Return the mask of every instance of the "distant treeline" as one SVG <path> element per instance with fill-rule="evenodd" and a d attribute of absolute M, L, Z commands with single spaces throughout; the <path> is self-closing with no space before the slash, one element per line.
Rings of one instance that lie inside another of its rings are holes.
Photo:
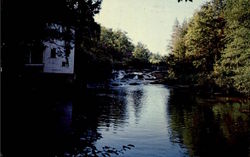
<path fill-rule="evenodd" d="M 89 71 L 88 75 L 92 73 L 91 81 L 99 81 L 97 80 L 108 78 L 111 73 L 112 69 L 139 69 L 137 70 L 148 68 L 152 68 L 152 65 L 155 66 L 159 65 L 166 66 L 166 56 L 163 56 L 158 53 L 153 53 L 149 50 L 145 44 L 138 42 L 136 45 L 132 43 L 132 40 L 128 37 L 127 32 L 120 30 L 115 30 L 101 26 L 100 36 L 95 42 L 95 46 L 91 48 L 91 53 L 89 54 L 91 59 L 89 60 L 93 65 L 89 67 Z M 93 71 L 93 67 L 97 68 Z"/>
<path fill-rule="evenodd" d="M 248 0 L 213 0 L 205 4 L 197 11 L 196 11 L 191 19 L 180 24 L 177 20 L 174 26 L 171 43 L 168 47 L 171 52 L 169 56 L 167 57 L 168 73 L 167 79 L 176 83 L 185 84 L 197 85 L 200 87 L 204 87 L 210 90 L 219 89 L 228 92 L 237 92 L 250 96 L 250 4 Z"/>
<path fill-rule="evenodd" d="M 161 62 L 165 62 L 163 58 L 160 54 L 150 52 L 146 45 L 140 42 L 139 42 L 135 45 L 134 45 L 129 37 L 128 37 L 126 32 L 119 30 L 114 30 L 103 27 L 101 27 L 100 39 L 97 41 L 97 45 L 98 45 L 95 49 L 94 53 L 99 55 L 98 59 L 101 61 L 106 61 L 110 63 L 108 64 L 111 64 L 113 68 L 130 68 L 128 67 L 137 68 L 143 68 L 148 67 L 152 64 L 160 64 Z"/>

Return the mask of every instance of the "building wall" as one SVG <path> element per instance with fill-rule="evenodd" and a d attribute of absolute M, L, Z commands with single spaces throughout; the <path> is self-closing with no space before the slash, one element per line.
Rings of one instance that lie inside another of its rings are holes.
<path fill-rule="evenodd" d="M 54 73 L 69 74 L 73 74 L 74 72 L 74 45 L 75 44 L 71 43 L 71 47 L 70 54 L 68 58 L 68 65 L 63 63 L 66 63 L 65 52 L 65 41 L 55 40 L 52 42 L 44 42 L 44 44 L 46 47 L 43 54 L 43 61 L 44 65 L 43 72 L 48 73 Z M 55 56 L 51 55 L 52 48 L 56 50 L 56 54 Z"/>

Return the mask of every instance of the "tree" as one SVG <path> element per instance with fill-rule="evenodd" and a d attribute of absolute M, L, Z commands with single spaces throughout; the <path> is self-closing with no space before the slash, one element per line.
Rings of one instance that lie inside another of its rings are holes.
<path fill-rule="evenodd" d="M 224 49 L 223 38 L 224 40 L 224 33 L 223 29 L 225 24 L 224 19 L 221 15 L 221 12 L 216 12 L 215 7 L 213 7 L 213 3 L 208 3 L 202 6 L 201 10 L 196 13 L 190 22 L 186 36 L 186 42 L 185 40 L 186 48 L 186 56 L 191 59 L 194 67 L 195 67 L 197 76 L 197 83 L 201 85 L 209 85 L 208 82 L 213 83 L 212 74 L 214 65 L 217 60 L 219 60 L 221 51 Z"/>
<path fill-rule="evenodd" d="M 191 77 L 194 70 L 193 71 L 193 67 L 192 63 L 189 58 L 186 57 L 186 52 L 187 46 L 185 45 L 187 30 L 188 32 L 188 23 L 185 19 L 182 24 L 178 24 L 180 23 L 177 21 L 174 26 L 173 29 L 172 39 L 169 46 L 171 49 L 170 54 L 167 59 L 167 60 L 169 79 L 178 81 L 180 83 L 188 83 L 192 82 L 192 77 Z"/>
<path fill-rule="evenodd" d="M 250 96 L 250 64 L 249 60 L 250 52 L 250 18 L 249 20 L 250 14 L 250 4 L 248 0 L 239 0 L 235 1 L 231 0 L 228 0 L 225 7 L 225 18 L 227 22 L 226 27 L 226 47 L 222 54 L 221 60 L 217 64 L 215 68 L 215 75 L 217 76 L 216 83 L 221 87 L 228 89 L 235 89 L 239 92 Z"/>
<path fill-rule="evenodd" d="M 86 0 L 82 1 L 78 0 L 57 0 L 53 1 L 45 0 L 39 0 L 35 2 L 31 0 L 17 1 L 12 0 L 8 1 L 4 0 L 2 10 L 1 10 L 3 18 L 3 34 L 2 43 L 4 46 L 3 58 L 4 62 L 4 68 L 13 71 L 11 72 L 17 71 L 21 72 L 21 69 L 17 69 L 17 67 L 23 67 L 23 52 L 30 50 L 37 49 L 42 46 L 42 41 L 47 39 L 58 38 L 57 34 L 48 32 L 48 26 L 51 24 L 59 24 L 75 30 L 76 52 L 78 53 L 82 48 L 82 42 L 89 46 L 88 40 L 93 38 L 94 36 L 98 35 L 98 26 L 94 21 L 93 15 L 99 12 L 101 0 Z M 16 56 L 15 58 L 7 59 L 12 56 Z"/>
<path fill-rule="evenodd" d="M 127 35 L 127 33 L 120 30 L 116 30 L 108 29 L 104 27 L 102 27 L 101 30 L 101 32 L 99 44 L 99 49 L 104 53 L 109 54 L 111 61 L 112 59 L 112 64 L 115 66 L 123 66 L 127 65 L 129 60 L 131 59 L 134 46 L 131 41 L 131 40 Z"/>
<path fill-rule="evenodd" d="M 173 27 L 173 31 L 171 41 L 169 46 L 170 52 L 171 53 L 177 58 L 180 60 L 182 60 L 185 56 L 186 51 L 185 40 L 185 36 L 187 33 L 188 24 L 186 20 L 183 21 L 182 25 L 179 24 L 178 20 L 176 20 L 174 25 Z"/>
<path fill-rule="evenodd" d="M 175 19 L 175 21 L 172 29 L 173 31 L 171 36 L 170 45 L 168 45 L 168 49 L 169 49 L 171 53 L 175 53 L 172 51 L 174 51 L 174 47 L 176 43 L 177 39 L 178 40 L 180 33 L 180 25 L 178 19 Z"/>
<path fill-rule="evenodd" d="M 43 40 L 58 39 L 63 38 L 69 40 L 73 39 L 75 44 L 75 69 L 74 67 L 75 75 L 77 80 L 86 80 L 88 76 L 92 73 L 89 65 L 94 61 L 95 55 L 92 49 L 95 47 L 100 35 L 100 26 L 94 20 L 93 16 L 99 12 L 102 0 L 57 0 L 53 1 L 45 0 L 39 0 L 35 2 L 31 0 L 17 1 L 12 0 L 8 1 L 4 0 L 2 13 L 3 17 L 3 28 L 4 32 L 2 40 L 3 50 L 3 66 L 4 72 L 9 72 L 9 74 L 16 74 L 12 78 L 16 78 L 17 74 L 23 76 L 25 68 L 24 66 L 25 52 L 32 51 L 35 53 L 43 51 Z M 74 36 L 66 31 L 59 36 L 57 33 L 49 31 L 49 27 L 55 24 L 60 25 L 67 30 L 73 29 L 75 32 Z M 86 73 L 90 73 L 87 76 Z"/>
<path fill-rule="evenodd" d="M 170 79 L 176 79 L 179 83 L 194 84 L 205 85 L 205 86 L 213 84 L 213 68 L 216 61 L 219 60 L 221 51 L 224 49 L 224 29 L 225 21 L 223 15 L 222 7 L 216 6 L 221 3 L 217 3 L 216 0 L 202 6 L 200 10 L 196 12 L 190 21 L 188 22 L 185 20 L 181 26 L 177 20 L 175 23 L 173 29 L 172 39 L 169 46 L 171 54 L 168 59 L 169 65 L 169 70 L 168 70 Z"/>
<path fill-rule="evenodd" d="M 203 5 L 199 11 L 195 13 L 188 25 L 188 28 L 181 33 L 181 27 L 177 22 L 174 27 L 171 45 L 171 51 L 172 55 L 169 56 L 168 61 L 170 66 L 169 71 L 169 78 L 180 80 L 183 82 L 184 78 L 190 78 L 190 83 L 197 83 L 202 86 L 206 85 L 210 89 L 216 85 L 229 92 L 232 91 L 236 91 L 245 95 L 250 95 L 250 65 L 249 58 L 250 54 L 249 41 L 250 34 L 249 27 L 250 3 L 246 0 L 239 0 L 235 1 L 231 0 L 227 1 L 223 0 L 212 0 L 212 1 Z M 187 67 L 191 67 L 194 66 L 188 70 L 191 74 L 185 74 Z"/>
<path fill-rule="evenodd" d="M 146 45 L 145 45 L 140 42 L 136 45 L 136 46 L 133 52 L 133 55 L 134 57 L 139 63 L 144 64 L 148 64 L 149 62 L 149 57 L 150 57 L 152 53 L 147 49 Z"/>
<path fill-rule="evenodd" d="M 152 64 L 160 64 L 162 61 L 163 56 L 162 56 L 158 53 L 154 54 L 156 53 L 152 53 L 152 54 L 149 58 L 149 62 Z"/>

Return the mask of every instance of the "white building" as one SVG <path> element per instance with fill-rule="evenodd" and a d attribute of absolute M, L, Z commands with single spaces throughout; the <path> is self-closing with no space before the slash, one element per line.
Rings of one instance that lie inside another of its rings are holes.
<path fill-rule="evenodd" d="M 52 43 L 50 42 L 44 42 L 44 44 L 46 47 L 44 51 L 43 52 L 43 72 L 48 73 L 56 73 L 69 74 L 73 74 L 74 72 L 74 44 L 71 44 L 72 48 L 70 50 L 69 56 L 66 56 L 65 45 L 65 41 L 61 41 L 57 40 Z"/>
<path fill-rule="evenodd" d="M 40 71 L 47 73 L 68 74 L 73 74 L 74 72 L 74 62 L 75 50 L 75 46 L 73 41 L 68 42 L 64 40 L 60 39 L 53 39 L 55 40 L 44 41 L 43 44 L 46 48 L 41 52 L 28 52 L 26 55 L 26 64 L 24 64 L 28 67 L 36 67 L 40 68 Z M 49 27 L 53 30 L 59 31 L 61 34 L 66 29 L 61 27 L 63 26 L 58 25 L 54 25 Z M 69 31 L 74 34 L 74 33 L 73 29 Z"/>

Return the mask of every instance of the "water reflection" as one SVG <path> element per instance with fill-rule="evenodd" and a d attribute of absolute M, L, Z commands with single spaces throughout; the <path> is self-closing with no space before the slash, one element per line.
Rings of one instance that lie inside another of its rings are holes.
<path fill-rule="evenodd" d="M 250 122 L 250 102 L 236 99 L 201 98 L 193 94 L 186 90 L 171 89 L 163 85 L 126 85 L 107 88 L 92 88 L 77 94 L 72 98 L 64 99 L 60 99 L 52 95 L 46 99 L 42 99 L 40 95 L 33 96 L 28 102 L 25 97 L 26 106 L 17 108 L 23 111 L 18 114 L 22 118 L 17 122 L 23 122 L 21 132 L 12 136 L 25 141 L 31 132 L 37 133 L 35 136 L 30 136 L 30 143 L 24 152 L 31 152 L 27 149 L 32 147 L 34 152 L 40 152 L 49 156 L 101 156 L 105 155 L 133 157 L 153 157 L 200 156 L 249 156 L 250 144 L 249 126 Z M 40 134 L 47 134 L 44 139 L 35 138 Z M 34 125 L 29 119 L 32 117 L 36 122 Z M 46 145 L 39 144 L 40 141 L 45 141 Z M 130 149 L 125 146 L 132 144 Z M 25 156 L 35 156 L 31 153 Z M 20 135 L 27 135 L 24 137 L 18 135 Z M 27 108 L 31 109 L 26 111 Z"/>
<path fill-rule="evenodd" d="M 125 97 L 126 93 L 122 90 L 101 90 L 95 89 L 93 90 L 88 90 L 87 92 L 80 96 L 75 97 L 73 103 L 73 109 L 72 132 L 70 132 L 72 141 L 71 144 L 71 148 L 66 151 L 64 149 L 63 154 L 66 156 L 78 155 L 83 156 L 98 156 L 104 154 L 109 155 L 113 153 L 116 154 L 118 153 L 118 149 L 112 148 L 107 145 L 104 146 L 104 148 L 96 148 L 94 143 L 98 140 L 102 138 L 102 134 L 98 130 L 98 128 L 104 128 L 107 132 L 111 128 L 115 130 L 123 126 L 127 117 L 126 112 Z"/>
<path fill-rule="evenodd" d="M 127 86 L 118 86 L 107 89 L 89 89 L 84 93 L 75 97 L 72 101 L 66 102 L 62 102 L 56 106 L 52 117 L 57 120 L 53 122 L 56 129 L 54 138 L 57 149 L 53 149 L 54 155 L 63 156 L 70 156 L 74 155 L 87 156 L 100 156 L 105 155 L 133 157 L 138 156 L 148 157 L 155 156 L 163 157 L 168 156 L 172 157 L 179 156 L 249 156 L 249 131 L 249 120 L 250 102 L 243 102 L 233 99 L 202 98 L 194 95 L 188 91 L 168 88 L 163 85 L 139 85 L 137 86 L 129 85 Z M 131 144 L 136 148 L 125 148 Z M 124 151 L 123 148 L 128 151 Z"/>
<path fill-rule="evenodd" d="M 249 111 L 250 104 L 245 102 L 236 102 L 220 101 L 216 99 L 209 99 L 199 98 L 189 94 L 187 91 L 171 90 L 171 94 L 168 106 L 167 111 L 169 118 L 169 122 L 171 133 L 171 141 L 174 143 L 179 143 L 183 147 L 188 149 L 189 156 L 249 156 L 249 114 L 242 112 L 243 111 Z"/>
<path fill-rule="evenodd" d="M 135 88 L 130 90 L 132 91 L 126 91 L 130 93 L 132 101 L 131 99 L 131 101 L 134 111 L 135 118 L 136 122 L 138 122 L 141 114 L 141 112 L 143 105 L 142 101 L 143 97 L 143 90 L 140 85 L 138 88 L 138 85 L 137 87 L 133 87 Z M 128 99 L 130 99 L 129 97 Z"/>
<path fill-rule="evenodd" d="M 121 88 L 128 94 L 125 94 L 126 103 L 125 105 L 127 109 L 126 111 L 128 116 L 125 120 L 126 126 L 125 124 L 123 128 L 119 128 L 114 135 L 112 128 L 108 131 L 101 127 L 99 127 L 101 133 L 103 138 L 97 141 L 96 145 L 99 149 L 105 145 L 109 145 L 113 147 L 118 147 L 124 144 L 132 144 L 136 147 L 123 155 L 127 157 L 140 156 L 148 157 L 151 156 L 166 156 L 166 154 L 170 154 L 170 156 L 180 156 L 179 146 L 175 144 L 172 144 L 168 138 L 168 132 L 166 126 L 166 119 L 165 114 L 167 101 L 169 90 L 162 85 L 142 85 L 136 86 L 130 85 L 128 86 L 118 87 L 113 90 L 117 90 Z"/>

